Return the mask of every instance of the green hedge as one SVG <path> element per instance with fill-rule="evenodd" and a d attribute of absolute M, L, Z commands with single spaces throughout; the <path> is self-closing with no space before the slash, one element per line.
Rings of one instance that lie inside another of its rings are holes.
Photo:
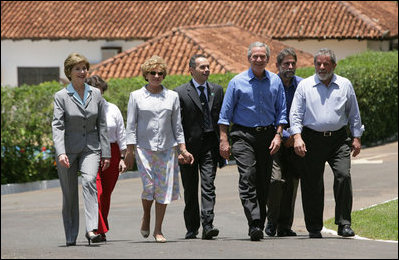
<path fill-rule="evenodd" d="M 53 110 L 53 94 L 63 87 L 58 82 L 42 83 L 36 86 L 24 86 L 12 88 L 8 87 L 1 87 L 1 183 L 17 183 L 58 178 L 54 161 L 54 151 L 51 130 L 51 125 Z"/>
<path fill-rule="evenodd" d="M 51 124 L 53 113 L 53 94 L 64 86 L 56 82 L 48 82 L 39 85 L 15 87 L 1 87 L 1 183 L 17 183 L 58 178 L 54 161 L 54 149 L 52 145 Z M 397 139 L 398 109 L 398 51 L 393 52 L 368 52 L 341 60 L 337 65 L 336 73 L 350 79 L 356 91 L 363 123 L 366 130 L 362 136 L 362 145 L 371 145 L 377 142 L 385 141 L 393 136 Z M 126 122 L 127 106 L 130 92 L 142 87 L 147 82 L 141 77 L 122 79 L 112 79 L 108 81 L 109 87 L 104 96 L 108 101 L 118 105 Z M 190 76 L 174 75 L 166 76 L 163 83 L 169 90 L 189 81 Z M 209 80 L 222 86 L 226 89 L 228 83 L 235 74 L 227 73 L 228 74 L 211 75 Z M 298 76 L 307 77 L 314 74 L 314 68 L 303 68 L 296 71 Z"/>

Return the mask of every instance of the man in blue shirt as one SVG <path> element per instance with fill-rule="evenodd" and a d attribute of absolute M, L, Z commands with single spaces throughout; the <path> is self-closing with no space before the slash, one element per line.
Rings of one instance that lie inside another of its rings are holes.
<path fill-rule="evenodd" d="M 230 147 L 228 139 L 228 129 L 231 122 L 233 124 L 230 135 L 232 143 L 231 151 L 236 161 L 239 173 L 239 189 L 240 197 L 249 226 L 249 235 L 252 241 L 258 241 L 263 238 L 263 230 L 266 218 L 266 204 L 272 167 L 272 156 L 279 150 L 281 143 L 283 124 L 287 124 L 286 105 L 283 85 L 280 78 L 275 74 L 265 69 L 270 57 L 270 49 L 266 44 L 259 42 L 250 43 L 247 55 L 251 68 L 235 76 L 229 83 L 222 106 L 218 122 L 220 130 L 220 153 L 223 158 L 228 159 L 230 155 Z"/>
<path fill-rule="evenodd" d="M 336 56 L 332 50 L 324 48 L 318 51 L 314 57 L 315 75 L 308 77 L 300 82 L 295 93 L 290 113 L 290 131 L 294 138 L 294 152 L 303 158 L 305 167 L 301 173 L 301 193 L 306 227 L 310 238 L 322 238 L 321 231 L 323 227 L 324 189 L 323 176 L 326 161 L 330 166 L 334 175 L 335 222 L 338 226 L 338 235 L 347 237 L 356 235 L 351 228 L 352 192 L 350 169 L 350 155 L 352 150 L 354 158 L 360 153 L 361 147 L 360 137 L 365 129 L 361 122 L 358 104 L 353 86 L 349 80 L 333 73 L 336 66 Z M 349 126 L 353 139 L 347 133 L 347 124 Z"/>
<path fill-rule="evenodd" d="M 301 158 L 293 151 L 293 138 L 288 131 L 289 125 L 285 125 L 283 131 L 283 144 L 278 152 L 273 155 L 273 165 L 270 185 L 267 204 L 267 223 L 265 231 L 268 236 L 273 236 L 277 233 L 278 237 L 289 236 L 296 236 L 296 233 L 291 229 L 293 222 L 295 203 L 299 178 Z M 292 48 L 285 48 L 278 54 L 276 66 L 279 71 L 278 75 L 281 79 L 284 85 L 287 110 L 287 115 L 289 115 L 291 105 L 297 85 L 303 78 L 295 76 L 296 68 L 297 56 L 295 52 Z"/>

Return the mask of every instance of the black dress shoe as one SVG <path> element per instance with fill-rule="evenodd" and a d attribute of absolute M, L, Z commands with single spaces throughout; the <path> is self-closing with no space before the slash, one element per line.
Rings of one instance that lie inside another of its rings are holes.
<path fill-rule="evenodd" d="M 269 236 L 275 236 L 276 232 L 276 226 L 272 223 L 268 221 L 268 222 L 265 229 L 265 233 Z"/>
<path fill-rule="evenodd" d="M 198 231 L 188 231 L 185 236 L 185 239 L 195 239 L 196 237 L 197 234 L 198 236 Z"/>
<path fill-rule="evenodd" d="M 66 247 L 72 246 L 76 246 L 76 242 L 66 242 Z"/>
<path fill-rule="evenodd" d="M 261 229 L 258 227 L 251 227 L 250 226 L 248 235 L 250 236 L 252 242 L 253 241 L 258 241 L 264 237 L 262 229 Z"/>
<path fill-rule="evenodd" d="M 281 229 L 283 230 L 278 230 L 277 232 L 277 236 L 280 237 L 293 236 L 297 236 L 297 235 L 293 230 L 289 229 Z"/>
<path fill-rule="evenodd" d="M 339 225 L 338 228 L 338 235 L 345 237 L 350 237 L 355 235 L 354 231 L 351 229 L 350 225 Z"/>
<path fill-rule="evenodd" d="M 309 238 L 322 238 L 322 236 L 320 232 L 309 232 Z"/>
<path fill-rule="evenodd" d="M 106 242 L 107 241 L 106 236 L 104 233 L 99 234 L 101 235 L 101 242 Z"/>
<path fill-rule="evenodd" d="M 202 239 L 212 239 L 214 237 L 218 236 L 219 232 L 219 230 L 218 229 L 213 227 L 214 226 L 205 226 L 207 227 L 203 228 L 202 237 Z"/>

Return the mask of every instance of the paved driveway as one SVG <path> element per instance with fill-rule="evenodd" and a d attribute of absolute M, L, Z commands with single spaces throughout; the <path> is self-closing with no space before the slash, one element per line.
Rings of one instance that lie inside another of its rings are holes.
<path fill-rule="evenodd" d="M 80 232 L 76 247 L 65 247 L 65 241 L 61 213 L 62 194 L 60 188 L 56 188 L 5 195 L 1 195 L 1 258 L 177 258 L 325 258 L 355 258 L 398 259 L 398 243 L 393 243 L 343 238 L 329 234 L 323 234 L 324 239 L 309 239 L 304 225 L 300 191 L 297 198 L 294 224 L 293 228 L 300 236 L 287 238 L 268 237 L 258 242 L 249 241 L 245 216 L 238 195 L 238 173 L 235 164 L 218 171 L 216 181 L 217 193 L 214 225 L 220 229 L 219 239 L 208 241 L 199 239 L 191 240 L 184 240 L 185 230 L 183 216 L 184 199 L 173 202 L 168 206 L 164 222 L 164 233 L 169 242 L 157 245 L 151 237 L 143 239 L 139 233 L 142 211 L 140 198 L 141 190 L 141 180 L 137 178 L 119 180 L 113 194 L 109 220 L 111 229 L 107 235 L 109 242 L 88 247 L 84 236 L 85 230 L 82 199 L 80 192 Z M 357 210 L 398 197 L 398 142 L 381 146 L 362 150 L 361 155 L 352 162 L 352 173 L 354 198 L 353 209 Z M 324 219 L 334 217 L 334 201 L 332 191 L 332 172 L 326 166 L 325 179 L 325 202 Z M 154 216 L 151 223 L 153 228 Z"/>

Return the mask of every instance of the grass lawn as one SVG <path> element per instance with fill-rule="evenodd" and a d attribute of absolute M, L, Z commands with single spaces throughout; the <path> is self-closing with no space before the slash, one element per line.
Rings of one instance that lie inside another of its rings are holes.
<path fill-rule="evenodd" d="M 352 212 L 352 222 L 351 226 L 354 231 L 356 235 L 372 239 L 390 240 L 394 240 L 398 241 L 398 199 L 382 204 L 361 210 Z M 334 224 L 334 218 L 324 221 L 324 226 L 329 229 L 337 231 L 337 225 Z"/>

